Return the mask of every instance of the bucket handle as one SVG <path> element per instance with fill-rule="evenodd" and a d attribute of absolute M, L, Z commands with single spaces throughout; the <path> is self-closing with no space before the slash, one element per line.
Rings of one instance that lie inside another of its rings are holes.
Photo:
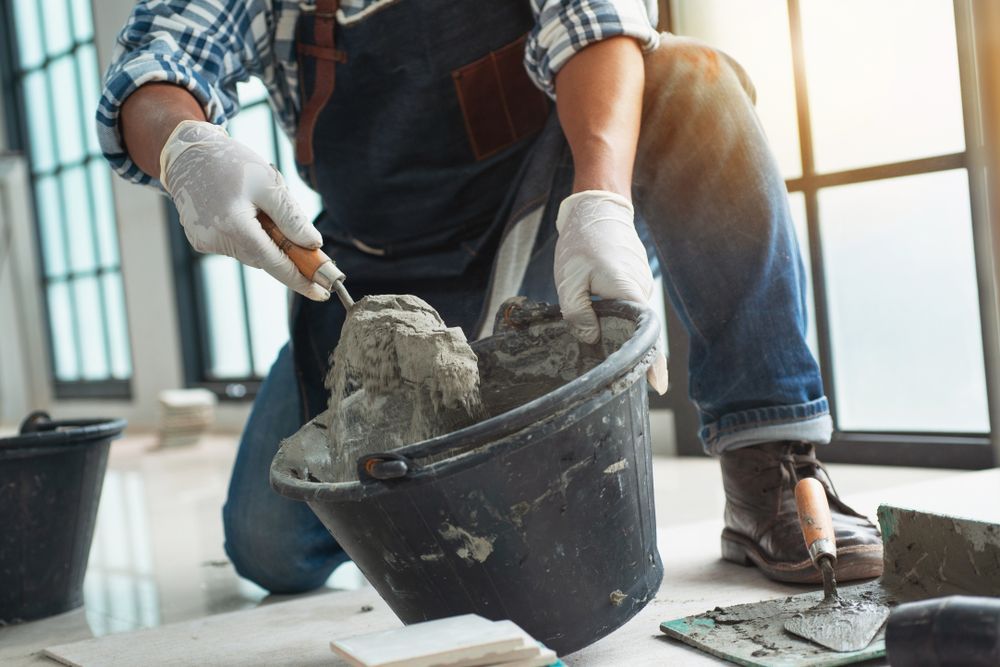
<path fill-rule="evenodd" d="M 420 468 L 412 460 L 403 455 L 389 452 L 383 453 L 373 453 L 362 456 L 358 461 L 357 470 L 359 481 L 364 482 L 373 480 L 386 481 L 404 478 Z"/>
<path fill-rule="evenodd" d="M 33 433 L 52 430 L 58 425 L 53 423 L 50 416 L 46 411 L 40 410 L 36 410 L 27 415 L 22 421 L 19 428 L 19 434 L 23 435 Z"/>

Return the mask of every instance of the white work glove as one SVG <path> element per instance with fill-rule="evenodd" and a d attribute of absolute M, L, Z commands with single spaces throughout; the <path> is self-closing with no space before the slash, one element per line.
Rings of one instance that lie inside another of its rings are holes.
<path fill-rule="evenodd" d="M 590 190 L 571 195 L 561 203 L 556 222 L 558 237 L 555 250 L 554 274 L 562 313 L 574 335 L 582 342 L 592 344 L 600 340 L 600 324 L 591 302 L 591 295 L 609 299 L 618 298 L 646 305 L 652 297 L 654 284 L 645 249 L 635 230 L 633 206 L 625 197 L 608 191 Z M 667 386 L 666 360 L 662 350 L 658 350 L 656 358 L 647 373 L 648 382 L 660 394 L 665 393 Z"/>
<path fill-rule="evenodd" d="M 270 216 L 279 230 L 293 243 L 309 248 L 319 248 L 324 241 L 287 189 L 279 172 L 250 148 L 230 137 L 222 127 L 207 122 L 187 120 L 180 123 L 170 135 L 160 155 L 160 181 L 175 203 L 188 240 L 196 251 L 230 256 L 249 266 L 262 269 L 295 291 L 315 301 L 325 301 L 331 296 L 328 291 L 305 277 L 264 231 L 256 217 L 259 208 Z"/>

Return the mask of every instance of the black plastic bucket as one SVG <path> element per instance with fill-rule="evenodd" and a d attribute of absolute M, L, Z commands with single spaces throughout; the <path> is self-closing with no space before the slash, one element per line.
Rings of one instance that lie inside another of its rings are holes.
<path fill-rule="evenodd" d="M 82 589 L 111 439 L 119 436 L 127 424 L 124 420 L 103 419 L 50 421 L 46 413 L 33 413 L 22 423 L 20 436 L 0 439 L 0 625 L 47 617 L 82 605 Z"/>
<path fill-rule="evenodd" d="M 304 436 L 326 437 L 314 420 L 282 445 L 271 466 L 272 486 L 285 496 L 306 501 L 392 609 L 406 624 L 470 612 L 494 619 L 510 619 L 562 655 L 576 651 L 619 628 L 655 596 L 663 576 L 656 543 L 646 372 L 659 336 L 659 324 L 652 311 L 624 301 L 595 303 L 600 317 L 630 322 L 631 336 L 600 364 L 560 387 L 514 409 L 450 434 L 359 460 L 358 482 L 332 483 L 316 482 L 295 439 Z M 510 329 L 473 344 L 481 362 L 514 334 Z M 558 322 L 558 308 L 547 308 L 543 317 Z"/>

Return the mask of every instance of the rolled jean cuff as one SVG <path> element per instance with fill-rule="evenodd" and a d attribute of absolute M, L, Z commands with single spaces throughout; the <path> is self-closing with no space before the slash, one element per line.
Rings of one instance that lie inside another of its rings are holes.
<path fill-rule="evenodd" d="M 753 409 L 725 415 L 720 419 L 703 427 L 699 434 L 706 452 L 711 455 L 718 455 L 726 451 L 768 442 L 788 440 L 809 442 L 815 444 L 828 444 L 832 436 L 833 424 L 829 412 L 829 404 L 826 396 L 810 402 L 791 406 L 777 406 Z"/>

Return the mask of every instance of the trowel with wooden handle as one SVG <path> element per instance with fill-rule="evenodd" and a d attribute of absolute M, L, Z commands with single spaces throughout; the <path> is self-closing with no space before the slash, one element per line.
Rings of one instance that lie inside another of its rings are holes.
<path fill-rule="evenodd" d="M 344 306 L 348 311 L 354 305 L 354 301 L 344 286 L 345 275 L 336 266 L 335 262 L 321 250 L 302 247 L 294 243 L 285 236 L 270 217 L 262 211 L 258 211 L 258 220 L 265 231 L 274 242 L 292 261 L 304 276 L 331 292 L 335 292 Z"/>
<path fill-rule="evenodd" d="M 887 619 L 889 611 L 886 606 L 862 599 L 844 599 L 838 594 L 835 573 L 837 554 L 835 533 L 825 487 L 816 478 L 803 478 L 796 484 L 795 495 L 800 525 L 811 560 L 822 573 L 824 586 L 824 599 L 816 606 L 789 619 L 784 626 L 787 631 L 838 652 L 859 651 L 867 646 Z"/>

